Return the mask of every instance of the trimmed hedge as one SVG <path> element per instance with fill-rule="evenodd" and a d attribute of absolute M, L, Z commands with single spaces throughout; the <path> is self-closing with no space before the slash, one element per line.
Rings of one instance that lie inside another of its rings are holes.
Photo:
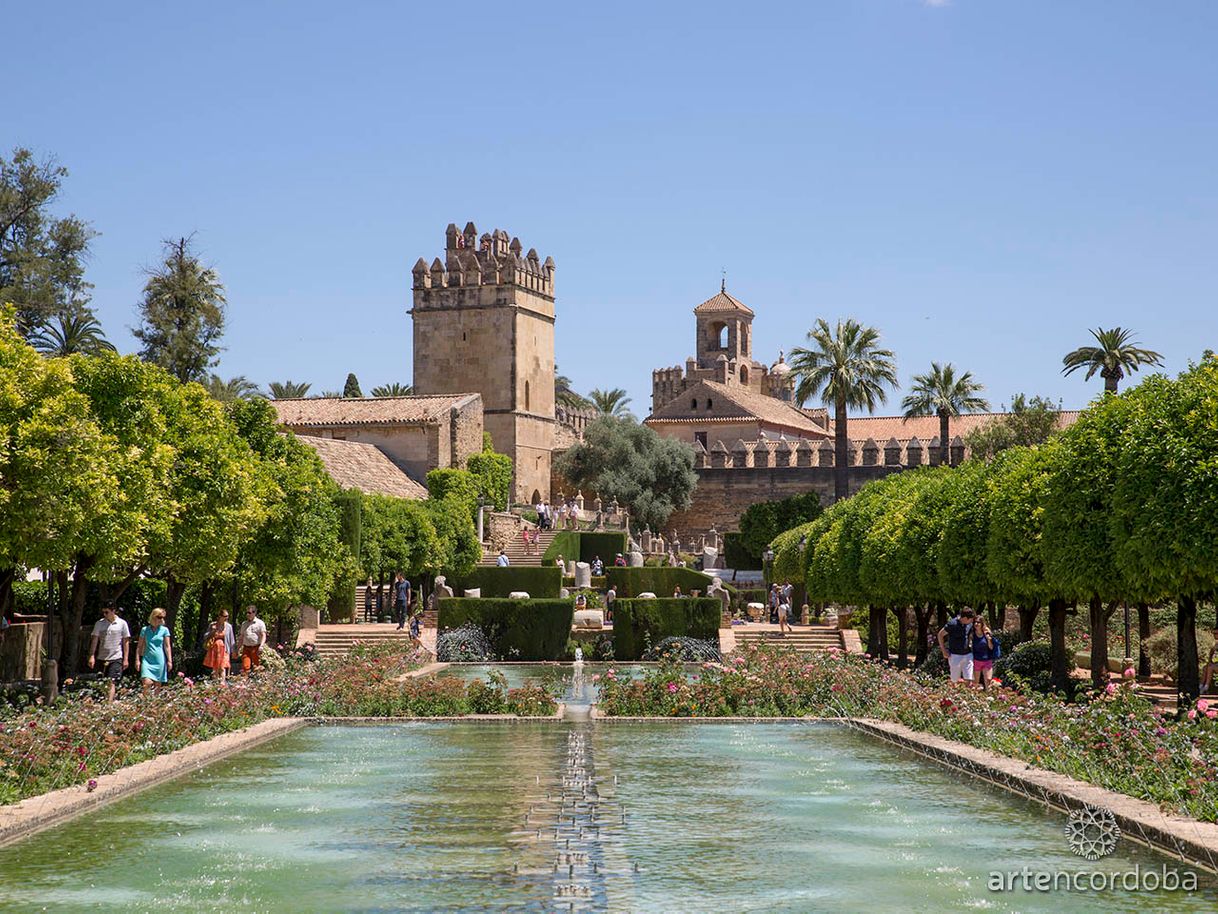
<path fill-rule="evenodd" d="M 658 598 L 654 599 L 618 599 L 614 604 L 613 634 L 614 634 L 614 660 L 636 660 L 641 658 L 648 648 L 656 645 L 666 637 L 681 636 L 717 641 L 720 622 L 721 603 L 715 598 Z"/>
<path fill-rule="evenodd" d="M 729 532 L 724 534 L 724 560 L 727 567 L 736 570 L 762 570 L 762 562 L 759 557 L 749 552 L 743 541 L 743 534 L 736 532 Z"/>
<path fill-rule="evenodd" d="M 533 599 L 558 598 L 562 584 L 561 573 L 555 564 L 548 567 L 526 566 L 481 566 L 455 580 L 447 581 L 458 598 L 465 589 L 480 588 L 483 598 L 506 598 L 513 592 L 528 592 Z"/>
<path fill-rule="evenodd" d="M 467 625 L 474 625 L 485 633 L 496 656 L 506 660 L 551 661 L 564 658 L 571 629 L 574 607 L 574 600 L 544 599 L 523 600 L 447 598 L 439 602 L 437 627 L 440 633 Z"/>
<path fill-rule="evenodd" d="M 644 592 L 652 592 L 659 598 L 671 597 L 676 586 L 680 586 L 684 594 L 688 594 L 694 589 L 699 589 L 704 596 L 711 584 L 711 576 L 690 568 L 670 567 L 646 567 L 640 568 L 618 567 L 607 567 L 606 574 L 607 583 L 616 586 L 619 598 L 633 598 Z"/>
<path fill-rule="evenodd" d="M 543 561 L 554 563 L 558 556 L 562 555 L 565 560 L 573 560 L 591 563 L 595 557 L 599 556 L 606 567 L 611 566 L 617 553 L 627 554 L 627 538 L 624 532 L 586 532 L 564 530 L 558 531 L 543 556 Z"/>

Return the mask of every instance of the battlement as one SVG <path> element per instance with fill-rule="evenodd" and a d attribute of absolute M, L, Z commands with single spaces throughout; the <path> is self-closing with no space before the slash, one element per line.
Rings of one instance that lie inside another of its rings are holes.
<path fill-rule="evenodd" d="M 519 239 L 500 229 L 478 236 L 474 223 L 468 222 L 463 232 L 450 223 L 446 230 L 445 255 L 443 261 L 437 256 L 430 265 L 421 257 L 412 268 L 413 288 L 416 292 L 437 289 L 488 286 L 515 286 L 550 298 L 554 297 L 554 262 L 551 256 L 542 261 L 534 248 L 522 254 L 522 245 Z"/>
<path fill-rule="evenodd" d="M 748 469 L 752 470 L 795 467 L 814 468 L 831 468 L 836 464 L 833 440 L 764 439 L 750 442 L 739 440 L 730 445 L 718 439 L 707 448 L 695 444 L 695 467 L 699 469 Z M 874 467 L 894 470 L 925 466 L 938 466 L 941 462 L 940 438 L 935 437 L 926 442 L 913 437 L 908 439 L 890 438 L 883 446 L 871 438 L 865 440 L 853 439 L 848 442 L 846 465 L 853 467 Z M 960 436 L 955 436 L 949 444 L 949 461 L 954 466 L 964 461 L 967 447 Z"/>

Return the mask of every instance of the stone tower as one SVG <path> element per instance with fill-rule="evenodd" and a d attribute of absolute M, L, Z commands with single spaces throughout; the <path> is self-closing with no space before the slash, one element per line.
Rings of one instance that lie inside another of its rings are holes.
<path fill-rule="evenodd" d="M 733 367 L 734 371 L 744 369 L 743 383 L 748 384 L 748 369 L 752 367 L 751 328 L 754 312 L 740 301 L 726 292 L 725 287 L 721 284 L 721 292 L 694 308 L 696 320 L 696 357 L 698 368 L 711 369 L 724 357 Z"/>
<path fill-rule="evenodd" d="M 472 222 L 460 232 L 454 224 L 447 226 L 444 258 L 435 258 L 430 265 L 421 257 L 413 267 L 413 388 L 417 395 L 480 392 L 484 406 L 484 425 L 497 450 L 512 457 L 514 466 L 513 499 L 526 502 L 549 496 L 555 425 L 554 382 L 554 261 L 548 257 L 542 262 L 534 248 L 523 254 L 520 241 L 501 230 L 479 236 Z"/>

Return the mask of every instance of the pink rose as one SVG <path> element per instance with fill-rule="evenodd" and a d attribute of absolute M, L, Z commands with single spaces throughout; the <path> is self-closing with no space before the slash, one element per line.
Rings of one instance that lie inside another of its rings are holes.
<path fill-rule="evenodd" d="M 1197 713 L 1195 709 L 1190 709 L 1187 713 L 1187 718 L 1190 720 L 1196 720 Z"/>
<path fill-rule="evenodd" d="M 1209 707 L 1209 701 L 1203 698 L 1197 700 L 1196 705 L 1197 710 L 1203 712 L 1207 711 Z"/>
<path fill-rule="evenodd" d="M 669 693 L 674 693 L 678 690 L 678 686 L 675 682 L 671 682 L 667 684 L 667 689 Z"/>
<path fill-rule="evenodd" d="M 1105 693 L 1110 696 L 1116 693 L 1116 686 L 1112 683 L 1108 683 L 1105 688 Z"/>
<path fill-rule="evenodd" d="M 1212 720 L 1218 718 L 1218 710 L 1210 709 L 1205 712 L 1206 717 Z"/>
<path fill-rule="evenodd" d="M 1127 679 L 1131 679 L 1135 678 L 1136 674 L 1134 668 L 1126 668 L 1123 672 L 1123 677 Z"/>

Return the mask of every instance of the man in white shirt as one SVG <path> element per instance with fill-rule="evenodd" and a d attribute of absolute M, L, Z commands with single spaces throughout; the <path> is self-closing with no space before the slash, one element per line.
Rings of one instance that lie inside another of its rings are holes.
<path fill-rule="evenodd" d="M 260 666 L 260 654 L 267 638 L 267 629 L 265 623 L 257 616 L 255 607 L 251 605 L 246 608 L 246 621 L 241 625 L 239 641 L 240 643 L 242 672 L 243 676 L 248 676 L 252 668 Z"/>
<path fill-rule="evenodd" d="M 497 560 L 497 567 L 507 567 L 510 565 L 510 561 L 504 549 L 500 549 Z"/>
<path fill-rule="evenodd" d="M 129 646 L 131 637 L 128 625 L 125 620 L 118 618 L 116 608 L 112 606 L 103 607 L 103 618 L 98 620 L 93 627 L 90 642 L 88 664 L 90 670 L 94 670 L 97 659 L 101 661 L 103 673 L 108 681 L 108 701 L 114 702 L 117 685 L 128 662 Z"/>

